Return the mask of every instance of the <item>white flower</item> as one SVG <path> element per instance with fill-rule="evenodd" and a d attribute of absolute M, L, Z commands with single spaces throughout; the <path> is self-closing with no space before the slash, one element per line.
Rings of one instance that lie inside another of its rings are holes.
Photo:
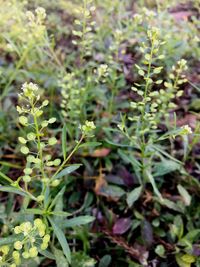
<path fill-rule="evenodd" d="M 44 20 L 46 17 L 46 12 L 44 8 L 42 7 L 38 7 L 38 9 L 37 7 L 35 11 L 37 15 L 41 20 Z"/>
<path fill-rule="evenodd" d="M 185 135 L 192 134 L 192 130 L 190 126 L 189 125 L 185 125 L 180 128 L 183 130 L 183 135 Z"/>

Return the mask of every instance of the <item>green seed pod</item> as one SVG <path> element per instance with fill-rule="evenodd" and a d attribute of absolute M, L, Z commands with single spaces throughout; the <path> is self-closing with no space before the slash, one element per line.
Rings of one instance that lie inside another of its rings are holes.
<path fill-rule="evenodd" d="M 35 247 L 30 248 L 29 253 L 30 257 L 34 258 L 35 257 L 39 254 L 38 253 L 37 247 L 33 246 Z"/>
<path fill-rule="evenodd" d="M 20 150 L 21 152 L 21 153 L 25 154 L 25 155 L 29 153 L 29 148 L 25 146 L 22 146 Z"/>
<path fill-rule="evenodd" d="M 29 182 L 31 181 L 31 177 L 29 175 L 25 175 L 24 177 L 23 175 L 23 181 L 28 183 Z"/>
<path fill-rule="evenodd" d="M 27 139 L 30 141 L 32 141 L 36 139 L 36 137 L 35 133 L 31 132 L 27 134 Z"/>
<path fill-rule="evenodd" d="M 19 118 L 19 122 L 24 126 L 26 126 L 28 122 L 28 121 L 27 117 L 23 116 L 20 116 Z"/>
<path fill-rule="evenodd" d="M 26 144 L 27 142 L 27 140 L 22 137 L 18 137 L 19 142 L 22 144 Z"/>
<path fill-rule="evenodd" d="M 57 139 L 54 137 L 53 137 L 49 139 L 48 142 L 49 145 L 55 145 L 57 143 Z"/>
<path fill-rule="evenodd" d="M 17 250 L 21 250 L 23 246 L 23 243 L 20 241 L 16 241 L 14 244 L 14 248 Z"/>
<path fill-rule="evenodd" d="M 60 184 L 60 180 L 57 179 L 55 180 L 51 183 L 51 186 L 56 187 Z"/>
<path fill-rule="evenodd" d="M 45 243 L 43 242 L 40 247 L 41 247 L 41 250 L 46 250 L 48 246 L 48 243 Z"/>
<path fill-rule="evenodd" d="M 29 252 L 26 251 L 22 253 L 22 257 L 25 259 L 31 258 L 30 257 L 30 256 Z"/>

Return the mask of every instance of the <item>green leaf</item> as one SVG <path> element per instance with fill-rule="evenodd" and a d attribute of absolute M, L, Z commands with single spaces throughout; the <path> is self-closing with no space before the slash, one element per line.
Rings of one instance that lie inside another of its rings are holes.
<path fill-rule="evenodd" d="M 195 229 L 193 230 L 192 230 L 187 234 L 180 240 L 181 244 L 183 242 L 189 242 L 193 243 L 197 241 L 200 236 L 200 229 Z"/>
<path fill-rule="evenodd" d="M 158 152 L 162 155 L 169 159 L 171 159 L 171 160 L 176 162 L 180 164 L 180 166 L 184 164 L 183 163 L 175 158 L 173 157 L 164 150 L 161 146 L 157 145 L 149 145 L 149 149 L 150 147 L 153 151 Z"/>
<path fill-rule="evenodd" d="M 176 254 L 175 256 L 177 264 L 181 267 L 191 267 L 191 263 L 195 262 L 195 257 L 191 255 L 187 254 L 184 255 L 180 254 Z M 184 257 L 185 256 L 187 257 Z"/>
<path fill-rule="evenodd" d="M 163 257 L 165 253 L 165 249 L 163 245 L 157 245 L 155 250 L 156 254 L 160 256 L 161 257 Z"/>
<path fill-rule="evenodd" d="M 101 145 L 103 143 L 97 142 L 87 142 L 85 143 L 80 145 L 79 148 L 86 147 L 96 147 Z"/>
<path fill-rule="evenodd" d="M 65 191 L 65 187 L 66 189 L 65 185 L 56 195 L 52 202 L 51 203 L 48 209 L 49 211 L 53 208 L 51 207 L 54 207 L 55 204 L 56 206 L 56 204 L 63 195 Z"/>
<path fill-rule="evenodd" d="M 14 241 L 22 240 L 23 238 L 23 234 L 18 234 L 20 235 L 15 235 L 3 238 L 0 238 L 0 246 L 6 245 L 16 242 Z"/>
<path fill-rule="evenodd" d="M 102 186 L 100 190 L 100 192 L 101 194 L 106 196 L 107 197 L 117 198 L 117 199 L 121 197 L 125 194 L 125 191 L 121 188 L 117 186 L 112 185 L 108 185 L 106 186 Z"/>
<path fill-rule="evenodd" d="M 57 179 L 67 175 L 71 173 L 80 167 L 82 164 L 74 164 L 72 165 L 71 165 L 67 167 L 64 169 L 53 178 L 56 179 Z"/>
<path fill-rule="evenodd" d="M 178 190 L 180 195 L 181 195 L 183 199 L 186 206 L 190 206 L 191 202 L 191 197 L 187 190 L 182 186 L 179 184 L 177 187 Z"/>
<path fill-rule="evenodd" d="M 98 267 L 108 267 L 110 264 L 112 259 L 110 255 L 104 255 L 101 259 L 99 263 Z"/>
<path fill-rule="evenodd" d="M 176 204 L 176 203 L 171 201 L 171 200 L 164 198 L 160 201 L 160 204 L 164 205 L 170 209 L 183 213 L 183 209 L 181 209 L 181 207 Z"/>
<path fill-rule="evenodd" d="M 192 255 L 190 254 L 186 254 L 182 256 L 181 259 L 185 262 L 190 263 L 194 263 L 195 261 L 195 257 Z"/>
<path fill-rule="evenodd" d="M 0 191 L 5 192 L 18 194 L 22 196 L 27 196 L 29 195 L 25 192 L 20 190 L 13 187 L 7 186 L 0 186 Z"/>
<path fill-rule="evenodd" d="M 91 216 L 80 216 L 75 218 L 69 219 L 67 221 L 62 223 L 62 226 L 65 227 L 71 227 L 78 226 L 82 225 L 87 224 L 94 221 L 95 217 Z"/>
<path fill-rule="evenodd" d="M 54 247 L 53 246 L 53 251 L 55 256 L 56 262 L 56 266 L 59 267 L 68 267 L 69 265 L 67 260 L 64 255 L 62 251 L 57 249 Z"/>
<path fill-rule="evenodd" d="M 130 163 L 137 168 L 141 167 L 141 164 L 136 158 L 129 154 L 128 155 L 123 151 L 119 149 L 118 148 L 118 152 L 120 156 L 126 163 Z"/>
<path fill-rule="evenodd" d="M 46 257 L 44 258 L 47 258 L 55 260 L 55 256 L 50 252 L 48 250 L 44 250 L 38 249 L 39 253 L 44 256 Z"/>
<path fill-rule="evenodd" d="M 17 169 L 22 169 L 23 167 L 19 165 L 4 161 L 0 161 L 0 164 L 4 166 L 6 166 Z M 12 182 L 12 181 L 9 177 L 4 174 L 0 172 L 0 177 L 2 175 Z"/>
<path fill-rule="evenodd" d="M 29 214 L 34 214 L 41 215 L 45 213 L 45 211 L 43 210 L 38 209 L 34 208 L 30 208 L 32 209 L 27 209 L 22 213 Z"/>
<path fill-rule="evenodd" d="M 136 188 L 129 193 L 127 195 L 127 203 L 129 207 L 133 207 L 132 206 L 135 202 L 136 201 L 137 201 L 141 194 L 143 187 L 144 186 L 140 186 Z"/>
<path fill-rule="evenodd" d="M 155 164 L 154 173 L 154 177 L 166 175 L 167 174 L 173 172 L 177 170 L 180 170 L 181 166 L 176 162 L 172 160 L 165 160 L 167 159 L 164 160 L 160 162 Z"/>
<path fill-rule="evenodd" d="M 48 184 L 45 189 L 44 196 L 44 208 L 46 209 L 48 207 L 50 200 L 50 188 Z"/>
<path fill-rule="evenodd" d="M 67 143 L 67 130 L 66 123 L 63 127 L 62 132 L 62 150 L 64 161 L 66 159 L 67 149 L 66 147 Z"/>
<path fill-rule="evenodd" d="M 173 234 L 175 234 L 178 238 L 179 241 L 183 235 L 184 231 L 184 226 L 182 218 L 180 215 L 176 215 L 178 216 L 175 216 L 174 220 L 174 224 L 172 226 Z"/>
<path fill-rule="evenodd" d="M 71 254 L 69 246 L 65 236 L 63 232 L 56 224 L 52 218 L 48 217 L 48 219 L 50 222 L 56 236 L 62 248 L 63 252 L 67 259 L 70 264 L 71 262 Z"/>
<path fill-rule="evenodd" d="M 55 211 L 51 213 L 53 214 L 52 215 L 64 217 L 67 217 L 71 215 L 72 214 L 67 212 L 61 211 Z"/>
<path fill-rule="evenodd" d="M 14 181 L 11 179 L 6 175 L 0 171 L 0 177 L 2 177 L 2 178 L 10 183 L 11 183 Z"/>
<path fill-rule="evenodd" d="M 107 139 L 105 139 L 105 142 L 109 144 L 114 146 L 121 147 L 131 148 L 131 145 L 125 144 L 116 143 L 111 141 Z M 116 132 L 120 133 L 122 132 L 118 131 Z"/>
<path fill-rule="evenodd" d="M 162 196 L 159 191 L 157 187 L 156 183 L 153 176 L 152 177 L 151 173 L 147 172 L 145 172 L 146 175 L 153 188 L 154 192 L 159 198 L 161 201 L 163 200 Z"/>

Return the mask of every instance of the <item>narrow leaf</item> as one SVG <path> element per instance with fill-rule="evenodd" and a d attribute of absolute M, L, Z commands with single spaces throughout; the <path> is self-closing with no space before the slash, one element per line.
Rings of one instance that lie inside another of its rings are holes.
<path fill-rule="evenodd" d="M 63 195 L 65 190 L 65 185 L 57 194 L 51 203 L 49 207 L 49 210 L 51 210 L 51 209 L 58 201 Z"/>
<path fill-rule="evenodd" d="M 5 192 L 18 194 L 23 196 L 27 196 L 29 195 L 25 192 L 20 190 L 13 187 L 7 186 L 0 186 L 0 191 Z"/>
<path fill-rule="evenodd" d="M 10 183 L 12 183 L 14 181 L 11 179 L 6 175 L 0 171 L 0 177 L 9 182 Z"/>
<path fill-rule="evenodd" d="M 67 217 L 71 215 L 72 214 L 67 212 L 61 211 L 55 211 L 51 213 L 53 214 L 52 215 L 64 217 Z"/>
<path fill-rule="evenodd" d="M 146 172 L 146 175 L 149 180 L 149 181 L 151 184 L 153 188 L 154 192 L 159 198 L 161 200 L 163 200 L 162 196 L 159 191 L 157 187 L 156 183 L 153 176 L 148 172 Z"/>
<path fill-rule="evenodd" d="M 38 249 L 40 254 L 44 256 L 46 257 L 44 258 L 47 258 L 55 260 L 55 256 L 50 252 L 48 250 L 44 250 Z"/>
<path fill-rule="evenodd" d="M 136 188 L 129 193 L 127 195 L 127 203 L 129 207 L 133 207 L 132 206 L 135 202 L 136 201 L 137 201 L 141 194 L 143 188 L 144 187 L 140 186 Z"/>
<path fill-rule="evenodd" d="M 179 206 L 174 202 L 168 199 L 164 198 L 163 198 L 161 202 L 160 200 L 160 204 L 164 205 L 170 209 L 183 213 L 183 211 L 180 206 Z"/>
<path fill-rule="evenodd" d="M 21 235 L 15 235 L 3 238 L 0 238 L 0 246 L 6 245 L 16 242 L 14 241 L 22 240 L 23 238 L 23 234 L 19 234 Z"/>
<path fill-rule="evenodd" d="M 53 178 L 56 179 L 57 179 L 67 175 L 71 173 L 77 169 L 82 165 L 80 164 L 74 164 L 70 166 L 69 166 L 64 169 Z"/>
<path fill-rule="evenodd" d="M 69 219 L 65 222 L 63 222 L 62 226 L 65 227 L 71 227 L 78 226 L 90 223 L 90 222 L 94 221 L 95 217 L 91 216 L 80 216 L 75 218 Z"/>
<path fill-rule="evenodd" d="M 103 143 L 97 142 L 87 142 L 85 143 L 80 145 L 79 148 L 86 147 L 96 147 L 101 145 Z"/>
<path fill-rule="evenodd" d="M 67 259 L 70 264 L 71 262 L 71 254 L 69 246 L 65 236 L 63 232 L 49 216 L 48 218 L 51 224 L 55 234 L 62 248 L 63 252 Z"/>
<path fill-rule="evenodd" d="M 191 202 L 191 197 L 188 192 L 183 186 L 179 185 L 178 184 L 177 188 L 179 192 L 179 193 L 182 197 L 186 206 L 190 206 Z"/>
<path fill-rule="evenodd" d="M 67 131 L 66 124 L 65 124 L 62 130 L 62 151 L 64 160 L 66 159 L 67 147 L 66 149 L 67 141 Z"/>
<path fill-rule="evenodd" d="M 26 214 L 35 214 L 40 215 L 44 214 L 44 211 L 39 209 L 33 208 L 29 209 L 27 209 L 23 212 Z"/>

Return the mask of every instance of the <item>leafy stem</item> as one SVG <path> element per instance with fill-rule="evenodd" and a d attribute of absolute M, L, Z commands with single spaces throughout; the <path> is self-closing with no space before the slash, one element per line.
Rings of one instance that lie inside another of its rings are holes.
<path fill-rule="evenodd" d="M 43 161 L 43 151 L 41 147 L 40 133 L 38 124 L 37 117 L 34 111 L 34 105 L 32 101 L 31 104 L 33 115 L 34 122 L 36 134 L 37 140 L 37 145 L 40 161 L 40 170 L 42 174 L 42 177 L 45 178 L 46 174 L 45 176 Z"/>
<path fill-rule="evenodd" d="M 80 139 L 77 143 L 76 145 L 67 158 L 66 158 L 58 169 L 51 178 L 51 180 L 53 180 L 59 172 L 63 169 L 66 164 L 71 158 L 76 151 L 79 147 L 85 136 L 83 133 Z"/>

